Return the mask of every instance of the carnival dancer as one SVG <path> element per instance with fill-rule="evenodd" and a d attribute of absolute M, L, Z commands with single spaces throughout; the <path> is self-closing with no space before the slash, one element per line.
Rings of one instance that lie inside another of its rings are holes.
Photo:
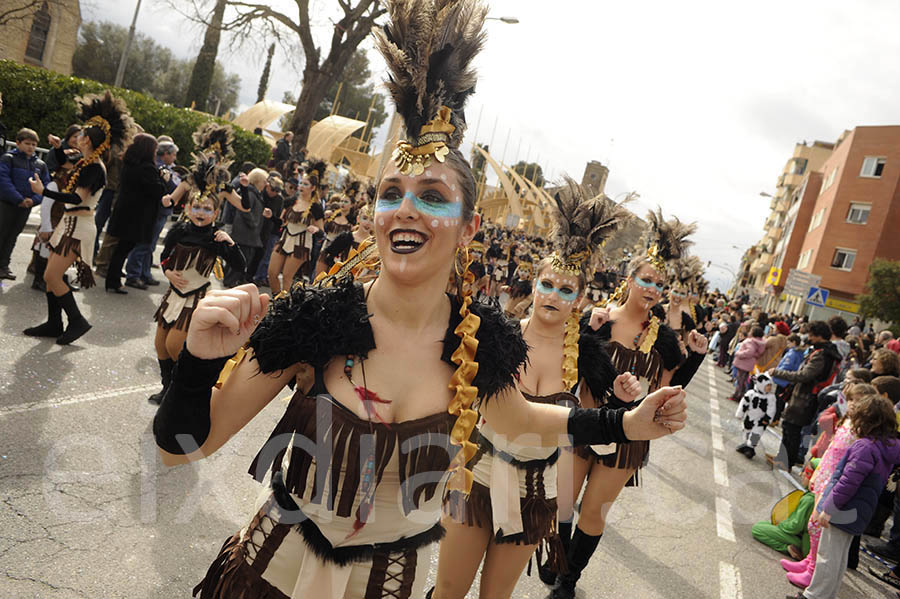
<path fill-rule="evenodd" d="M 475 435 L 478 449 L 471 463 L 475 481 L 466 501 L 447 501 L 443 523 L 448 533 L 442 542 L 435 590 L 440 598 L 464 598 L 484 557 L 479 596 L 486 599 L 510 597 L 525 566 L 539 545 L 547 551 L 548 570 L 555 571 L 564 563 L 566 550 L 557 534 L 556 473 L 560 448 L 531 446 L 527 437 L 511 440 L 497 434 L 491 420 L 480 419 Z M 534 294 L 534 308 L 530 317 L 519 322 L 528 348 L 528 367 L 519 370 L 519 387 L 525 399 L 536 404 L 572 406 L 581 404 L 575 393 L 603 398 L 614 391 L 624 404 L 636 400 L 642 388 L 632 374 L 617 375 L 598 335 L 590 328 L 580 335 L 580 312 L 575 310 L 585 286 L 591 256 L 631 213 L 602 195 L 593 199 L 583 187 L 567 177 L 565 190 L 558 195 L 554 236 L 556 250 L 538 263 L 527 295 Z"/>
<path fill-rule="evenodd" d="M 354 206 L 352 198 L 345 194 L 339 195 L 338 205 L 338 209 L 326 218 L 324 227 L 325 233 L 325 247 L 343 233 L 349 233 L 355 224 Z"/>
<path fill-rule="evenodd" d="M 91 326 L 81 313 L 70 288 L 63 278 L 65 271 L 74 263 L 82 289 L 92 287 L 95 283 L 92 271 L 92 263 L 96 228 L 92 213 L 106 184 L 106 171 L 101 156 L 108 148 L 120 149 L 126 145 L 133 134 L 134 122 L 122 100 L 114 96 L 108 90 L 102 95 L 92 94 L 75 98 L 79 118 L 85 124 L 76 142 L 83 156 L 76 164 L 63 191 L 45 190 L 42 181 L 33 177 L 30 181 L 32 190 L 54 200 L 68 205 L 64 216 L 55 229 L 49 241 L 51 250 L 44 276 L 47 288 L 48 321 L 24 331 L 27 336 L 54 337 L 59 345 L 70 344 L 90 330 Z M 62 311 L 68 316 L 68 326 L 63 330 Z"/>
<path fill-rule="evenodd" d="M 493 308 L 471 304 L 470 296 L 450 297 L 444 291 L 460 249 L 470 242 L 479 225 L 473 172 L 458 149 L 465 126 L 462 108 L 476 81 L 470 63 L 482 43 L 486 8 L 475 1 L 388 0 L 389 22 L 375 39 L 391 70 L 390 88 L 406 128 L 406 139 L 398 144 L 395 159 L 379 183 L 375 235 L 382 264 L 378 279 L 363 288 L 344 278 L 329 288 L 295 287 L 273 303 L 252 284 L 207 294 L 194 312 L 186 343 L 153 427 L 165 464 L 182 463 L 212 454 L 290 383 L 298 389 L 272 436 L 250 468 L 254 477 L 267 481 L 250 524 L 227 541 L 195 593 L 203 599 L 264 597 L 327 598 L 422 597 L 430 546 L 444 533 L 439 523 L 444 489 L 468 493 L 473 475 L 464 467 L 477 448 L 469 439 L 480 410 L 500 434 L 515 435 L 530 431 L 545 444 L 555 444 L 568 435 L 580 444 L 659 437 L 682 428 L 687 413 L 683 392 L 668 388 L 650 396 L 634 411 L 570 409 L 527 402 L 515 387 L 515 375 L 527 356 L 518 328 Z M 213 389 L 223 365 L 234 355 L 220 389 Z"/>
<path fill-rule="evenodd" d="M 374 234 L 373 212 L 371 207 L 366 204 L 359 212 L 357 216 L 357 224 L 353 226 L 352 230 L 340 233 L 335 239 L 328 243 L 320 254 L 317 265 L 316 275 L 329 271 L 336 261 L 345 262 L 352 250 L 357 249 L 362 242 Z M 326 222 L 326 231 L 328 225 Z"/>
<path fill-rule="evenodd" d="M 686 354 L 686 343 L 690 332 L 698 328 L 695 316 L 691 313 L 690 298 L 692 291 L 692 285 L 695 274 L 693 270 L 693 262 L 689 261 L 687 256 L 682 255 L 679 259 L 673 261 L 670 272 L 668 295 L 667 301 L 660 316 L 669 327 L 678 334 L 682 352 Z M 685 233 L 690 234 L 696 230 L 696 224 L 692 223 L 691 225 L 685 225 Z M 693 243 L 684 238 L 682 242 L 682 252 Z"/>
<path fill-rule="evenodd" d="M 213 158 L 216 162 L 229 163 L 234 156 L 233 143 L 233 130 L 231 126 L 210 121 L 200 125 L 191 136 L 195 146 L 195 154 L 201 154 L 208 160 Z M 248 212 L 250 208 L 239 191 L 233 188 L 230 183 L 230 175 L 228 171 L 220 169 L 216 171 L 223 180 L 216 183 L 218 189 L 219 203 L 226 201 L 236 209 L 242 212 Z M 178 206 L 186 202 L 192 201 L 192 193 L 196 192 L 196 188 L 190 177 L 183 178 L 173 192 L 163 197 L 163 205 L 168 208 Z M 240 179 L 243 186 L 246 176 L 242 173 Z"/>
<path fill-rule="evenodd" d="M 617 373 L 631 372 L 638 378 L 645 392 L 652 392 L 670 383 L 676 370 L 683 361 L 677 335 L 651 309 L 658 304 L 664 288 L 668 270 L 667 263 L 679 257 L 687 231 L 677 218 L 666 222 L 659 213 L 649 212 L 648 229 L 644 237 L 646 253 L 633 258 L 628 267 L 628 278 L 621 283 L 611 299 L 614 308 L 596 308 L 592 310 L 592 327 L 599 327 L 598 334 L 608 341 L 610 357 Z M 561 459 L 559 469 L 559 508 L 560 534 L 563 539 L 572 527 L 575 500 L 579 495 L 586 476 L 590 474 L 581 504 L 578 521 L 571 538 L 567 555 L 566 573 L 557 576 L 551 595 L 554 599 L 574 598 L 577 581 L 597 547 L 604 531 L 608 511 L 627 483 L 638 484 L 638 470 L 648 462 L 649 441 L 580 448 L 572 463 Z M 693 331 L 689 336 L 688 346 L 692 354 L 677 382 L 686 384 L 699 366 L 706 351 L 706 338 Z M 612 395 L 606 398 L 593 397 L 597 404 L 632 409 L 635 404 L 625 404 Z M 592 405 L 589 400 L 582 400 L 585 406 Z"/>
<path fill-rule="evenodd" d="M 530 255 L 524 255 L 520 259 L 516 268 L 512 284 L 503 288 L 509 293 L 509 298 L 504 309 L 506 315 L 517 320 L 524 317 L 531 303 L 534 274 L 534 262 Z"/>
<path fill-rule="evenodd" d="M 268 272 L 269 285 L 274 296 L 284 289 L 290 289 L 295 276 L 300 269 L 310 261 L 313 249 L 314 235 L 323 229 L 325 214 L 318 196 L 319 181 L 325 170 L 325 162 L 317 162 L 310 165 L 299 183 L 299 194 L 293 204 L 285 207 L 281 218 L 284 223 L 281 237 L 276 243 L 271 255 Z"/>
<path fill-rule="evenodd" d="M 222 181 L 227 180 L 229 162 L 218 163 L 212 154 L 194 154 L 192 169 L 188 180 L 191 190 L 185 210 L 186 219 L 181 220 L 170 229 L 165 238 L 160 265 L 170 284 L 154 316 L 158 326 L 154 342 L 159 364 L 163 389 L 148 398 L 149 403 L 159 404 L 171 380 L 172 371 L 185 340 L 193 312 L 210 287 L 210 278 L 217 260 L 220 256 L 232 270 L 240 272 L 244 269 L 245 259 L 240 249 L 226 232 L 215 227 L 214 223 L 221 205 Z"/>

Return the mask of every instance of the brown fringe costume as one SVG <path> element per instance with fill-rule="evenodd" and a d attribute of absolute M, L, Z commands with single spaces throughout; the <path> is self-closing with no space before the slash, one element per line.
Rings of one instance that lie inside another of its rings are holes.
<path fill-rule="evenodd" d="M 190 287 L 186 290 L 180 290 L 170 283 L 169 288 L 164 295 L 154 318 L 158 325 L 167 330 L 173 327 L 182 331 L 187 331 L 193 313 L 199 301 L 205 296 L 210 284 L 210 278 L 218 257 L 222 256 L 231 268 L 239 271 L 243 270 L 245 264 L 243 255 L 238 245 L 230 246 L 225 242 L 218 242 L 214 239 L 216 228 L 210 225 L 198 227 L 189 221 L 180 221 L 169 230 L 164 241 L 164 248 L 161 255 L 161 266 L 164 271 L 171 270 L 180 271 L 187 280 Z"/>
<path fill-rule="evenodd" d="M 557 461 L 561 451 L 570 448 L 543 448 L 516 443 L 496 434 L 487 421 L 481 420 L 476 439 L 479 448 L 472 461 L 472 469 L 475 481 L 472 492 L 467 500 L 451 493 L 444 505 L 444 513 L 459 523 L 492 531 L 492 539 L 498 543 L 514 543 L 518 545 L 538 545 L 539 563 L 545 550 L 547 554 L 546 566 L 556 572 L 564 572 L 566 559 L 557 530 Z M 611 394 L 613 382 L 617 374 L 608 354 L 606 341 L 588 326 L 589 314 L 581 319 L 578 342 L 578 380 L 587 385 L 594 397 L 603 398 Z M 537 396 L 522 392 L 525 399 L 535 403 L 559 405 L 570 407 L 580 405 L 577 395 L 564 391 L 544 396 Z M 519 441 L 528 444 L 527 436 Z"/>
<path fill-rule="evenodd" d="M 261 483 L 271 474 L 250 523 L 227 541 L 194 593 L 202 599 L 315 598 L 406 598 L 423 596 L 431 546 L 444 534 L 439 522 L 448 468 L 456 452 L 449 435 L 456 417 L 445 411 L 411 421 L 387 424 L 362 419 L 330 397 L 321 375 L 331 358 L 343 359 L 349 354 L 364 358 L 375 346 L 362 287 L 345 282 L 332 289 L 293 288 L 288 296 L 276 301 L 250 341 L 261 372 L 275 372 L 301 361 L 312 366 L 316 380 L 309 393 L 297 392 L 249 471 Z M 481 366 L 473 382 L 482 401 L 511 385 L 527 351 L 513 323 L 488 306 L 473 304 L 469 309 L 481 319 L 476 357 Z M 442 360 L 449 362 L 459 343 L 454 331 L 461 321 L 458 299 L 451 297 L 451 315 L 444 341 Z M 364 526 L 353 533 L 363 496 L 374 487 L 374 503 Z"/>
<path fill-rule="evenodd" d="M 340 234 L 351 231 L 354 223 L 341 224 L 332 220 L 325 223 L 324 227 L 326 235 L 326 242 L 331 242 Z"/>
<path fill-rule="evenodd" d="M 97 232 L 93 212 L 105 187 L 106 181 L 106 172 L 102 162 L 95 162 L 84 167 L 79 175 L 78 186 L 88 188 L 92 194 L 85 201 L 76 205 L 65 204 L 65 212 L 54 230 L 48 243 L 52 252 L 62 256 L 70 252 L 76 255 L 75 265 L 80 285 L 85 289 L 96 285 L 92 270 L 93 250 Z"/>
<path fill-rule="evenodd" d="M 597 334 L 608 342 L 610 359 L 617 373 L 630 372 L 640 380 L 645 392 L 651 392 L 660 387 L 664 370 L 675 370 L 683 360 L 677 335 L 666 325 L 660 322 L 656 341 L 648 353 L 644 353 L 637 349 L 630 349 L 611 339 L 611 328 L 614 323 L 610 321 L 598 330 Z M 609 468 L 626 469 L 639 469 L 646 465 L 649 457 L 649 441 L 637 441 L 624 444 L 600 445 L 578 448 L 577 454 L 588 460 L 596 460 Z M 598 406 L 607 405 L 614 407 L 635 407 L 618 400 L 614 395 L 610 394 L 603 398 L 595 396 Z M 635 478 L 628 484 L 638 484 L 637 472 Z M 582 332 L 586 322 L 582 320 Z"/>
<path fill-rule="evenodd" d="M 315 220 L 324 219 L 324 212 L 319 202 L 314 199 L 306 212 L 297 211 L 290 207 L 285 210 L 284 225 L 281 236 L 277 241 L 274 250 L 285 256 L 292 256 L 303 262 L 308 261 L 313 244 L 313 234 L 309 234 L 306 229 Z"/>

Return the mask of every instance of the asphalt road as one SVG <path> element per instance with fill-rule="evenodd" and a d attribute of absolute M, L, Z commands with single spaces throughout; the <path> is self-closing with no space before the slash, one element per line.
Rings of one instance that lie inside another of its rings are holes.
<path fill-rule="evenodd" d="M 151 319 L 162 292 L 131 290 L 128 296 L 107 295 L 98 287 L 75 295 L 94 328 L 72 347 L 24 337 L 20 330 L 44 320 L 44 298 L 24 276 L 29 235 L 19 239 L 12 266 L 20 279 L 0 289 L 0 598 L 187 598 L 225 539 L 246 522 L 259 487 L 246 474 L 247 466 L 285 407 L 277 399 L 215 456 L 199 464 L 166 469 L 159 463 L 149 425 L 155 410 L 145 399 L 159 388 L 152 338 L 154 325 Z M 792 488 L 785 475 L 772 471 L 759 456 L 751 462 L 733 451 L 740 435 L 725 376 L 706 363 L 689 389 L 690 421 L 684 432 L 654 443 L 641 488 L 626 488 L 610 513 L 610 525 L 580 584 L 579 597 L 778 598 L 797 592 L 786 582 L 775 552 L 751 539 L 751 524 L 768 517 L 772 504 Z M 839 596 L 848 599 L 894 596 L 865 571 L 872 560 L 864 555 L 858 572 L 848 572 Z M 521 599 L 546 597 L 547 590 L 536 577 L 522 577 L 514 596 Z M 763 441 L 770 450 L 778 446 L 776 436 L 767 434 Z"/>

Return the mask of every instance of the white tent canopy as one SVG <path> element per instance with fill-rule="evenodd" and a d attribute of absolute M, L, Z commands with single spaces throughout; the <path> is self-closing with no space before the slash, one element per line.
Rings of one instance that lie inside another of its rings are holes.
<path fill-rule="evenodd" d="M 233 123 L 249 131 L 254 131 L 257 127 L 266 129 L 285 114 L 295 109 L 295 106 L 279 102 L 275 102 L 264 100 L 252 106 L 233 119 Z"/>

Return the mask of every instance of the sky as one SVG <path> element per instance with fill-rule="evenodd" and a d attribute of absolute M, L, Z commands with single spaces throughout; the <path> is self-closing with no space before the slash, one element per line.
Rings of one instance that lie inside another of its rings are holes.
<path fill-rule="evenodd" d="M 693 252 L 711 264 L 706 275 L 713 285 L 728 288 L 743 251 L 761 238 L 770 200 L 759 193 L 774 193 L 775 181 L 797 142 L 819 140 L 834 142 L 843 130 L 862 125 L 900 125 L 900 37 L 896 33 L 900 4 L 893 0 L 804 0 L 737 3 L 716 1 L 496 0 L 489 3 L 491 17 L 512 16 L 519 24 L 487 21 L 488 43 L 476 61 L 480 81 L 466 111 L 469 127 L 463 153 L 474 140 L 491 145 L 493 155 L 509 164 L 521 159 L 538 160 L 550 178 L 568 174 L 579 180 L 587 161 L 597 160 L 611 168 L 606 193 L 613 197 L 635 190 L 642 196 L 631 208 L 640 215 L 659 204 L 664 213 L 698 225 Z M 185 20 L 164 0 L 144 0 L 136 28 L 182 57 L 197 55 L 203 30 Z M 242 77 L 241 105 L 252 105 L 265 56 L 264 43 L 253 39 L 238 50 L 221 49 L 219 57 L 227 70 Z M 277 51 L 267 99 L 280 101 L 285 90 L 299 91 L 303 53 L 282 48 Z M 106 20 L 129 26 L 136 0 L 93 0 L 83 10 L 85 20 Z M 311 12 L 317 38 L 327 44 L 336 0 L 313 0 Z M 379 55 L 371 51 L 372 70 L 379 79 L 385 70 Z M 270 2 L 293 16 L 291 0 Z"/>

